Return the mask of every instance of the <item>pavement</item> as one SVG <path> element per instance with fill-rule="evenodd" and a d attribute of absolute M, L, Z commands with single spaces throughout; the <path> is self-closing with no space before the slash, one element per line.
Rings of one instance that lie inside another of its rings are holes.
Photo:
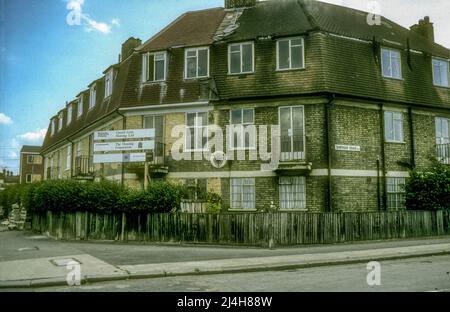
<path fill-rule="evenodd" d="M 183 276 L 274 271 L 350 264 L 374 261 L 382 261 L 420 257 L 446 255 L 450 254 L 450 237 L 400 241 L 383 241 L 353 244 L 332 245 L 328 246 L 276 249 L 218 247 L 216 246 L 120 244 L 108 242 L 65 242 L 51 240 L 45 237 L 21 232 L 1 232 L 0 237 L 0 289 L 13 288 L 31 288 L 67 285 L 67 276 L 73 268 L 65 265 L 68 261 L 75 261 L 80 264 L 81 282 L 87 284 L 109 281 Z"/>

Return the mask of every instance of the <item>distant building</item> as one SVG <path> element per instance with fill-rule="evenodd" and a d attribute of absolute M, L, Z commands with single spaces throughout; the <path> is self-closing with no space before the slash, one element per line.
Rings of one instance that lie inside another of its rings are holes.
<path fill-rule="evenodd" d="M 19 183 L 19 176 L 15 176 L 14 177 L 13 172 L 5 170 L 4 168 L 2 172 L 0 172 L 0 191 L 4 190 L 7 186 L 17 184 Z"/>
<path fill-rule="evenodd" d="M 44 180 L 43 179 L 44 172 L 43 163 L 43 159 L 40 154 L 41 148 L 40 146 L 23 146 L 21 151 L 20 162 L 20 168 L 19 179 L 21 184 L 26 183 L 30 183 Z"/>

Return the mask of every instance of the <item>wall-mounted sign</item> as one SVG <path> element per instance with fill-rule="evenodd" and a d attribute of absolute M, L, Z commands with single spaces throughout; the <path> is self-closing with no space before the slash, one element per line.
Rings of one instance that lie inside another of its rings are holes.
<path fill-rule="evenodd" d="M 130 130 L 108 131 L 99 131 L 94 133 L 94 141 L 107 140 L 130 139 L 132 139 L 155 138 L 155 129 L 137 129 L 135 130 Z"/>
<path fill-rule="evenodd" d="M 355 152 L 359 152 L 361 151 L 361 147 L 360 146 L 350 145 L 336 145 L 335 148 L 336 151 L 342 151 Z"/>
<path fill-rule="evenodd" d="M 126 154 L 100 154 L 94 155 L 94 164 L 116 163 L 126 163 L 141 162 L 145 162 L 146 160 L 146 153 L 130 153 Z"/>
<path fill-rule="evenodd" d="M 152 140 L 148 141 L 139 141 L 119 142 L 97 143 L 94 144 L 94 152 L 106 152 L 127 151 L 134 151 L 153 150 L 155 147 L 155 142 Z"/>

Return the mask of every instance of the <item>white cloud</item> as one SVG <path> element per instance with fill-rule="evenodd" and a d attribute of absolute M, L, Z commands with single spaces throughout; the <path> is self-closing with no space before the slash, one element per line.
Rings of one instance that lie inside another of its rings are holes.
<path fill-rule="evenodd" d="M 67 9 L 70 11 L 67 17 L 67 21 L 69 25 L 79 25 L 84 24 L 87 32 L 97 31 L 104 34 L 108 34 L 112 32 L 112 28 L 120 25 L 120 20 L 116 18 L 112 19 L 110 23 L 96 21 L 87 14 L 83 13 L 83 5 L 85 4 L 85 0 L 67 0 Z"/>
<path fill-rule="evenodd" d="M 0 124 L 7 125 L 9 125 L 13 123 L 12 119 L 6 115 L 2 113 L 0 113 Z"/>
<path fill-rule="evenodd" d="M 13 151 L 14 152 L 10 152 L 8 155 L 8 158 L 11 159 L 18 159 L 18 155 L 17 153 Z"/>
<path fill-rule="evenodd" d="M 18 136 L 19 139 L 28 142 L 40 142 L 44 139 L 47 132 L 47 129 L 41 129 L 34 132 L 29 132 Z"/>

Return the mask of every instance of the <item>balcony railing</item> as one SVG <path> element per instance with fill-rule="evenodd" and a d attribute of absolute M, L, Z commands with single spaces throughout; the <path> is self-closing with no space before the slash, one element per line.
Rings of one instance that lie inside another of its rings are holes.
<path fill-rule="evenodd" d="M 437 157 L 438 161 L 443 164 L 450 165 L 450 144 L 448 143 L 446 144 L 438 144 L 436 149 Z"/>
<path fill-rule="evenodd" d="M 281 161 L 285 162 L 294 161 L 305 160 L 304 143 L 303 145 L 304 140 L 304 136 L 295 136 L 291 137 L 281 137 L 280 139 L 281 157 Z"/>
<path fill-rule="evenodd" d="M 164 166 L 165 162 L 165 150 L 166 146 L 164 143 L 160 142 L 155 142 L 155 149 L 151 152 L 153 152 L 153 156 L 151 160 L 148 162 L 150 166 Z"/>
<path fill-rule="evenodd" d="M 94 174 L 93 157 L 91 156 L 80 156 L 75 158 L 75 173 L 74 171 L 75 176 L 90 176 Z"/>

